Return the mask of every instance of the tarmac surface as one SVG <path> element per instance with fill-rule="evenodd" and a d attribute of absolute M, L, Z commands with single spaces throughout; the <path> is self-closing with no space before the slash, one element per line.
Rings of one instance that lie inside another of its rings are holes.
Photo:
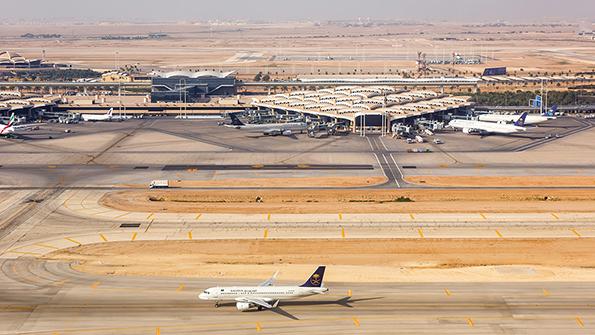
<path fill-rule="evenodd" d="M 388 180 L 385 184 L 371 187 L 389 188 L 400 187 L 425 187 L 406 183 L 403 178 L 409 175 L 437 174 L 442 175 L 592 175 L 595 171 L 594 153 L 592 123 L 586 120 L 566 117 L 539 126 L 519 135 L 478 137 L 448 131 L 429 138 L 429 143 L 407 144 L 402 140 L 376 136 L 362 137 L 354 135 L 315 140 L 300 134 L 297 140 L 285 137 L 262 137 L 219 126 L 212 120 L 138 119 L 118 123 L 90 123 L 71 125 L 50 124 L 41 126 L 40 130 L 23 134 L 21 139 L 0 139 L 0 178 L 8 181 L 1 186 L 5 189 L 17 189 L 25 187 L 57 187 L 61 188 L 102 187 L 122 188 L 124 184 L 147 185 L 153 179 L 190 180 L 207 180 L 240 178 L 342 177 L 386 176 Z M 436 145 L 430 142 L 435 136 L 443 139 L 446 144 Z M 431 153 L 410 153 L 411 149 L 428 149 Z M 552 157 L 549 147 L 564 150 L 556 150 L 558 157 Z"/>
<path fill-rule="evenodd" d="M 220 285 L 253 283 L 227 280 L 184 278 L 100 276 L 75 271 L 68 262 L 46 261 L 38 258 L 49 252 L 82 244 L 124 240 L 174 240 L 181 239 L 265 238 L 299 237 L 304 238 L 365 238 L 377 236 L 436 237 L 525 237 L 554 236 L 567 237 L 595 236 L 594 213 L 452 214 L 378 215 L 342 216 L 332 215 L 278 215 L 272 218 L 261 215 L 208 215 L 153 213 L 122 213 L 97 205 L 101 192 L 69 190 L 16 191 L 2 191 L 5 201 L 0 202 L 0 221 L 4 222 L 0 245 L 0 334 L 246 334 L 262 332 L 281 333 L 307 332 L 314 334 L 341 333 L 345 334 L 446 333 L 518 333 L 585 334 L 595 327 L 595 316 L 592 302 L 595 297 L 595 283 L 583 282 L 487 283 L 391 283 L 385 284 L 327 283 L 331 294 L 283 303 L 274 311 L 240 313 L 231 303 L 216 309 L 211 302 L 198 301 L 197 294 L 205 288 Z"/>
<path fill-rule="evenodd" d="M 550 127 L 533 128 L 527 137 L 501 137 L 471 138 L 458 133 L 440 133 L 446 145 L 420 144 L 409 145 L 398 139 L 351 136 L 318 140 L 299 135 L 297 140 L 281 137 L 251 137 L 235 130 L 218 127 L 213 121 L 183 121 L 163 119 L 104 124 L 49 125 L 19 140 L 0 140 L 0 294 L 0 334 L 248 334 L 260 332 L 329 334 L 462 333 L 582 334 L 594 332 L 595 282 L 475 283 L 395 283 L 383 284 L 327 283 L 331 294 L 281 304 L 281 310 L 241 313 L 229 304 L 216 309 L 212 303 L 199 301 L 196 295 L 206 287 L 237 283 L 229 279 L 215 282 L 211 279 L 101 276 L 74 271 L 70 263 L 39 259 L 49 252 L 78 245 L 111 241 L 258 238 L 484 237 L 595 237 L 595 217 L 593 213 L 552 213 L 346 214 L 336 213 L 301 215 L 166 213 L 125 212 L 102 207 L 97 201 L 107 190 L 125 188 L 124 183 L 146 185 L 152 179 L 205 179 L 249 177 L 377 176 L 385 174 L 390 181 L 381 187 L 404 187 L 403 175 L 430 173 L 459 175 L 496 174 L 592 175 L 595 170 L 591 154 L 593 132 L 587 129 L 515 153 L 515 149 L 539 142 L 545 134 L 581 128 L 581 122 L 564 118 Z M 434 150 L 429 154 L 411 154 L 406 149 L 429 146 Z M 264 166 L 278 166 L 284 169 L 261 171 Z M 180 168 L 195 167 L 199 171 L 184 171 Z M 553 150 L 561 155 L 553 159 Z"/>
<path fill-rule="evenodd" d="M 261 332 L 286 334 L 301 332 L 312 334 L 393 334 L 398 333 L 437 334 L 481 333 L 492 334 L 585 334 L 593 331 L 595 323 L 593 300 L 595 296 L 595 283 L 508 283 L 496 284 L 474 283 L 448 283 L 368 284 L 328 283 L 330 294 L 280 304 L 280 308 L 270 311 L 240 313 L 231 302 L 216 309 L 212 302 L 199 301 L 197 296 L 203 289 L 217 285 L 258 284 L 181 278 L 150 278 L 94 276 L 73 271 L 67 263 L 41 261 L 29 258 L 2 261 L 0 274 L 2 301 L 0 308 L 0 334 L 248 334 Z"/>

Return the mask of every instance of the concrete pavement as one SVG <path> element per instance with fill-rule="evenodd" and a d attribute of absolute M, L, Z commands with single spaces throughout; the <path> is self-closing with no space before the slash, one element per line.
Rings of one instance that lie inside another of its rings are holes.
<path fill-rule="evenodd" d="M 28 258 L 18 260 L 5 260 L 1 262 L 0 285 L 0 334 L 249 334 L 256 333 L 293 334 L 302 332 L 312 334 L 437 334 L 483 333 L 561 334 L 586 334 L 595 331 L 595 283 L 421 283 L 366 284 L 328 283 L 330 294 L 280 304 L 281 310 L 243 313 L 237 311 L 234 304 L 226 304 L 216 309 L 211 302 L 198 301 L 197 294 L 205 288 L 219 284 L 242 284 L 234 281 L 217 282 L 206 279 L 115 277 L 90 275 L 73 271 L 67 263 L 42 261 Z"/>

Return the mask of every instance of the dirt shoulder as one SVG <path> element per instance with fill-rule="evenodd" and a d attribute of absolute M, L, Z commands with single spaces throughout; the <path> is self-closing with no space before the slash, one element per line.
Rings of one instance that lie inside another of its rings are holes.
<path fill-rule="evenodd" d="M 423 185 L 445 187 L 500 187 L 504 186 L 513 187 L 590 187 L 595 186 L 595 176 L 408 176 L 404 178 L 408 183 Z"/>
<path fill-rule="evenodd" d="M 589 189 L 550 190 L 544 189 L 501 190 L 454 190 L 195 190 L 131 190 L 106 193 L 100 200 L 101 205 L 119 210 L 143 212 L 206 213 L 369 213 L 445 213 L 450 212 L 469 213 L 488 212 L 492 213 L 505 212 L 589 212 L 595 210 L 595 190 Z"/>
<path fill-rule="evenodd" d="M 439 239 L 283 240 L 136 241 L 132 242 L 113 242 L 81 246 L 54 252 L 47 259 L 77 261 L 76 270 L 105 275 L 176 276 L 182 277 L 262 279 L 276 270 L 282 270 L 282 280 L 300 280 L 317 265 L 324 264 L 329 267 L 328 280 L 344 282 L 457 281 L 530 281 L 565 280 L 578 281 L 595 279 L 595 255 L 591 252 L 595 246 L 595 238 L 559 238 L 555 239 Z"/>
<path fill-rule="evenodd" d="M 388 179 L 383 176 L 350 176 L 348 177 L 306 177 L 284 178 L 261 178 L 257 177 L 251 178 L 233 178 L 206 180 L 170 180 L 170 187 L 187 188 L 263 188 L 290 187 L 342 187 L 346 188 L 376 186 L 385 183 Z M 147 185 L 141 184 L 122 184 L 118 186 L 146 189 Z"/>

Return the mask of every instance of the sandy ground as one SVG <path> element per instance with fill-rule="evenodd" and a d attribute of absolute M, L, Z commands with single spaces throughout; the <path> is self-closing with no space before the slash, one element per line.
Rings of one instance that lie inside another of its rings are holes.
<path fill-rule="evenodd" d="M 503 186 L 516 187 L 580 187 L 595 186 L 595 176 L 409 176 L 404 179 L 410 183 L 422 185 L 457 187 L 499 187 Z"/>
<path fill-rule="evenodd" d="M 285 78 L 297 74 L 347 74 L 359 68 L 361 74 L 392 74 L 403 69 L 415 69 L 416 51 L 426 52 L 429 58 L 444 57 L 454 51 L 471 56 L 480 55 L 487 59 L 487 63 L 474 65 L 456 65 L 455 70 L 460 74 L 480 73 L 485 67 L 508 66 L 510 73 L 518 75 L 540 72 L 590 70 L 594 63 L 592 42 L 576 35 L 576 27 L 571 26 L 469 27 L 464 24 L 436 22 L 432 24 L 383 25 L 368 27 L 345 27 L 341 24 L 325 23 L 314 25 L 310 22 L 292 22 L 282 23 L 236 23 L 228 27 L 214 27 L 207 24 L 188 23 L 168 24 L 129 24 L 125 23 L 103 24 L 58 23 L 52 24 L 5 24 L 0 32 L 0 44 L 29 58 L 40 58 L 40 50 L 45 50 L 46 60 L 53 62 L 63 62 L 83 67 L 87 66 L 106 70 L 115 68 L 114 50 L 118 50 L 118 65 L 137 64 L 146 69 L 182 69 L 195 68 L 215 70 L 236 70 L 246 79 L 251 79 L 257 71 L 269 72 L 276 78 Z M 143 35 L 158 31 L 168 32 L 165 39 L 124 41 L 102 40 L 97 37 L 105 35 Z M 18 37 L 26 33 L 54 33 L 63 35 L 63 39 L 25 39 Z M 440 73 L 450 73 L 452 66 L 431 66 Z M 444 40 L 445 35 L 452 39 Z"/>
<path fill-rule="evenodd" d="M 595 257 L 592 252 L 595 245 L 595 238 L 564 238 L 560 239 L 394 239 L 350 240 L 265 240 L 177 241 L 152 241 L 116 242 L 88 245 L 58 251 L 45 257 L 49 259 L 77 261 L 76 270 L 98 274 L 114 275 L 171 276 L 213 278 L 263 279 L 276 270 L 282 270 L 281 280 L 299 281 L 317 265 L 324 264 L 329 267 L 327 280 L 337 282 L 373 282 L 496 281 L 595 280 Z"/>
<path fill-rule="evenodd" d="M 236 187 L 240 188 L 251 187 L 357 187 L 378 185 L 387 181 L 387 177 L 380 177 L 368 176 L 364 177 L 356 176 L 350 176 L 348 177 L 308 177 L 286 178 L 233 178 L 217 180 L 174 180 L 170 181 L 170 187 L 200 187 L 231 188 Z M 146 188 L 146 185 L 126 185 L 141 188 Z"/>
<path fill-rule="evenodd" d="M 552 190 L 526 189 L 521 190 L 211 190 L 205 191 L 155 190 L 121 191 L 108 193 L 99 200 L 102 205 L 120 210 L 145 212 L 218 213 L 376 213 L 471 212 L 475 213 L 482 212 L 582 212 L 595 210 L 595 190 L 584 189 Z M 397 200 L 402 197 L 413 202 L 402 202 Z"/>

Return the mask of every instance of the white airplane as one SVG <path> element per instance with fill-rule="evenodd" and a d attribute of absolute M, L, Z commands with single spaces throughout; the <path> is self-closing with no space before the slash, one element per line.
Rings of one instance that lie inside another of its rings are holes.
<path fill-rule="evenodd" d="M 278 273 L 276 273 L 269 279 L 258 286 L 248 287 L 212 287 L 199 294 L 199 299 L 215 301 L 218 308 L 220 301 L 234 301 L 238 310 L 244 312 L 254 308 L 259 310 L 276 308 L 281 300 L 291 300 L 321 294 L 328 292 L 328 288 L 323 286 L 323 278 L 325 270 L 325 266 L 319 266 L 306 282 L 300 286 L 273 286 L 274 282 Z"/>
<path fill-rule="evenodd" d="M 113 108 L 112 108 L 105 114 L 100 114 L 102 115 L 94 114 L 82 114 L 81 117 L 84 121 L 90 121 L 94 122 L 99 121 L 112 121 L 113 117 Z"/>
<path fill-rule="evenodd" d="M 524 124 L 527 125 L 537 124 L 545 122 L 549 120 L 553 120 L 557 119 L 556 114 L 558 114 L 558 105 L 553 105 L 551 109 L 542 113 L 541 115 L 531 114 L 527 115 Z M 519 115 L 513 115 L 491 114 L 483 114 L 478 117 L 479 121 L 493 122 L 497 122 L 514 123 L 518 119 Z M 533 107 L 539 107 L 537 105 Z"/>
<path fill-rule="evenodd" d="M 461 129 L 464 134 L 478 134 L 482 135 L 489 134 L 508 134 L 525 131 L 524 123 L 528 113 L 525 112 L 519 117 L 517 119 L 513 124 L 488 122 L 473 120 L 465 120 L 457 119 L 450 122 L 448 126 L 455 129 Z"/>
<path fill-rule="evenodd" d="M 519 115 L 490 114 L 483 114 L 478 116 L 478 121 L 493 122 L 497 122 L 514 123 L 519 117 Z M 535 115 L 528 114 L 526 118 L 524 124 L 527 125 L 537 124 L 556 119 L 557 118 L 553 116 Z"/>
<path fill-rule="evenodd" d="M 23 130 L 30 130 L 36 127 L 38 127 L 38 125 L 34 124 L 21 124 L 23 125 L 16 124 L 16 117 L 14 113 L 12 113 L 10 117 L 9 122 L 6 124 L 0 124 L 0 136 L 5 137 L 11 136 L 17 132 Z"/>
<path fill-rule="evenodd" d="M 299 131 L 300 133 L 307 130 L 308 125 L 304 122 L 273 123 L 253 124 L 245 124 L 237 117 L 236 113 L 231 113 L 230 117 L 232 121 L 227 127 L 244 130 L 251 132 L 258 132 L 263 134 L 267 136 L 294 136 L 294 133 Z"/>

